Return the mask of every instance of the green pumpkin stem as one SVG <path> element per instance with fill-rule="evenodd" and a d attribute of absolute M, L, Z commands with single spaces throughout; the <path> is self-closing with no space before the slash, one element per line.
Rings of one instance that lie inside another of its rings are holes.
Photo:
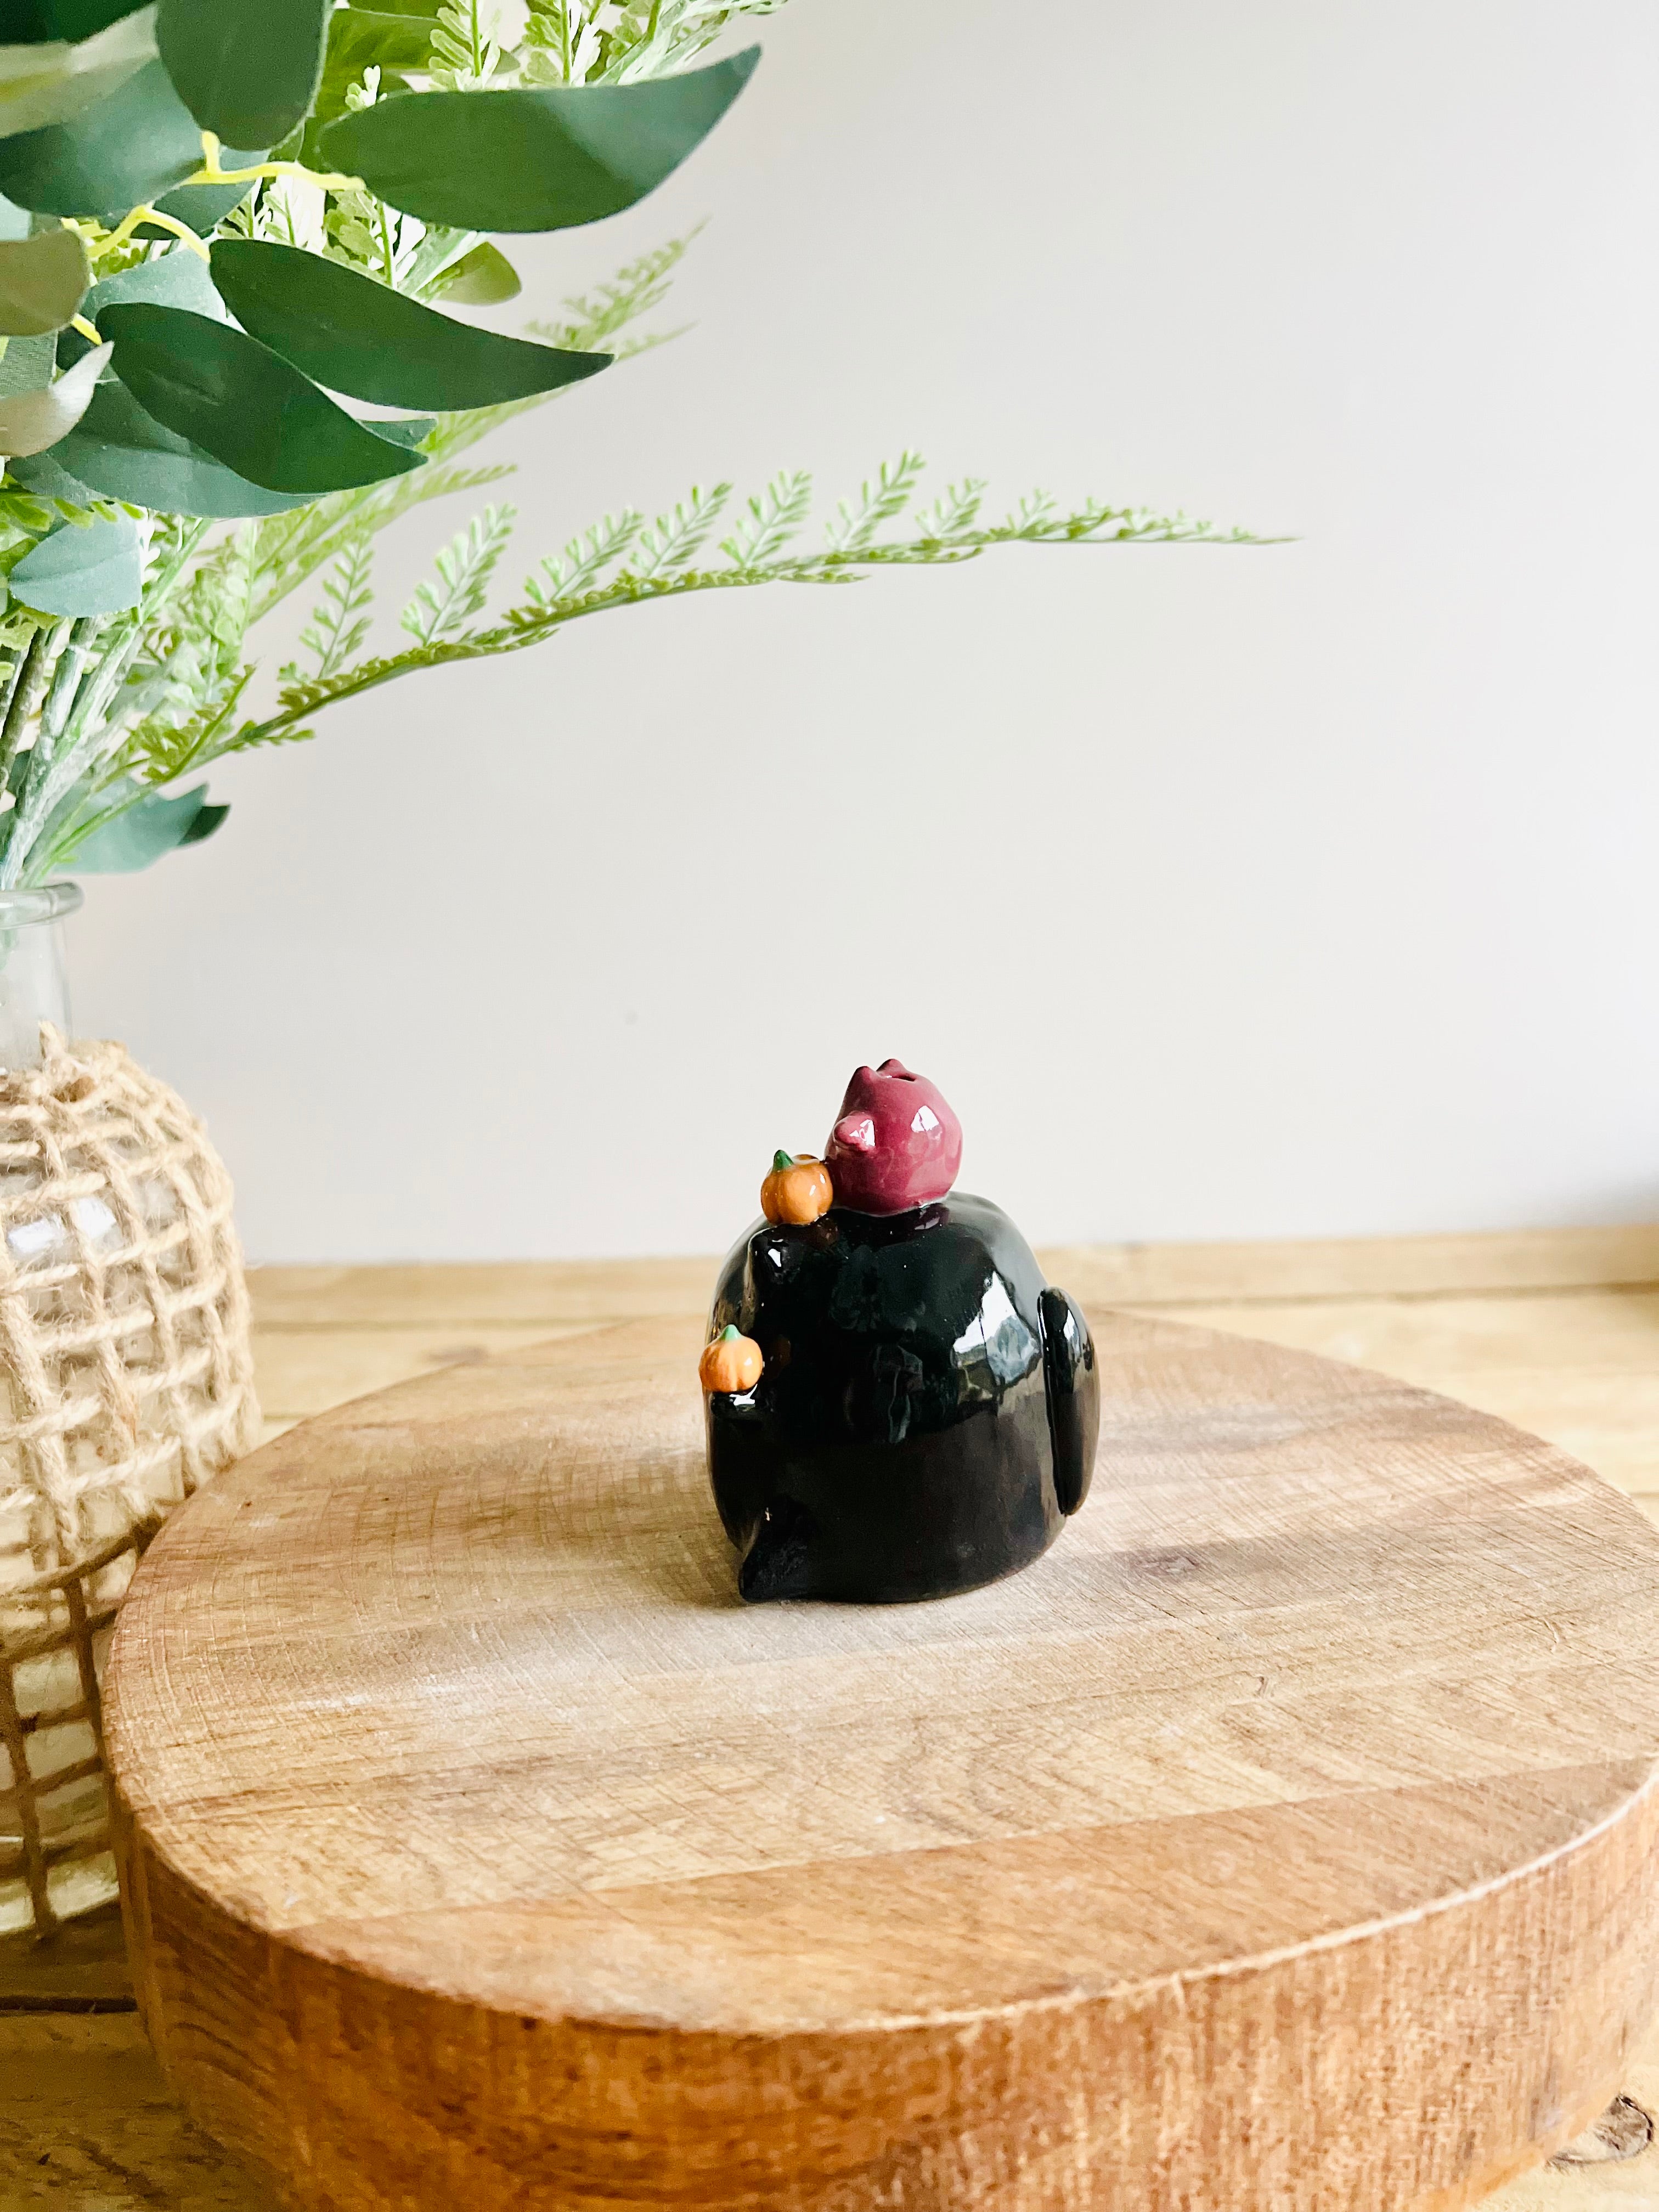
<path fill-rule="evenodd" d="M 794 1164 L 793 1156 L 786 1151 L 781 1150 L 775 1152 L 773 1165 L 773 1172 L 781 1172 L 792 1168 Z"/>
<path fill-rule="evenodd" d="M 720 1334 L 720 1341 L 730 1341 L 738 1340 L 741 1333 L 735 1325 L 728 1324 Z"/>

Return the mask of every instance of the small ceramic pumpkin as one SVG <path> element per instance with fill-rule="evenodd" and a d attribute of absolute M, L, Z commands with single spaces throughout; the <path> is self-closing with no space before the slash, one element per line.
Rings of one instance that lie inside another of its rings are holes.
<path fill-rule="evenodd" d="M 781 1150 L 775 1152 L 772 1169 L 765 1177 L 761 1188 L 761 1206 L 765 1218 L 773 1224 L 810 1225 L 830 1210 L 835 1195 L 830 1176 L 823 1161 L 811 1155 L 793 1156 Z"/>
<path fill-rule="evenodd" d="M 705 1348 L 699 1364 L 699 1380 L 705 1393 L 744 1394 L 752 1389 L 762 1376 L 763 1362 L 759 1345 L 742 1334 L 734 1325 L 728 1325 Z"/>

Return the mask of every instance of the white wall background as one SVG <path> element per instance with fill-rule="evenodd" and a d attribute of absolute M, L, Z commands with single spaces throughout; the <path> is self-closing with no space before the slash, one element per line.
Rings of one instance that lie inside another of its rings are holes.
<path fill-rule="evenodd" d="M 1338 1234 L 1645 1217 L 1659 1198 L 1656 664 L 1659 20 L 1649 1 L 1059 0 L 1035 13 L 981 0 L 799 0 L 762 29 L 765 65 L 715 139 L 655 198 L 615 223 L 530 246 L 526 313 L 707 214 L 714 218 L 660 322 L 696 318 L 693 333 L 510 429 L 524 566 L 608 507 L 666 503 L 689 483 L 811 463 L 836 491 L 908 440 L 948 472 L 1111 495 L 1301 534 L 1277 550 L 1010 550 L 962 573 L 891 574 L 853 591 L 738 594 L 621 615 L 495 667 L 424 675 L 337 712 L 313 746 L 231 763 L 212 782 L 235 810 L 216 842 L 137 878 L 95 881 L 71 939 L 82 1027 L 122 1036 L 204 1111 L 238 1179 L 246 1242 L 265 1261 L 713 1250 L 742 1226 L 769 1151 L 820 1144 L 851 1066 L 896 1052 L 941 1082 L 968 1128 L 965 1175 L 1043 1239 Z M 388 625 L 435 539 L 465 517 L 428 509 L 382 557 Z"/>

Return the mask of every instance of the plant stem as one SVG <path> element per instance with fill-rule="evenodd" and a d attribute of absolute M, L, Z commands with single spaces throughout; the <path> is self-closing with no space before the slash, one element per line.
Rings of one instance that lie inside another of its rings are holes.
<path fill-rule="evenodd" d="M 118 744 L 126 725 L 107 718 L 111 702 L 151 627 L 171 599 L 210 525 L 198 520 L 180 529 L 147 578 L 141 605 L 113 619 L 92 616 L 34 633 L 0 732 L 0 752 L 14 759 L 29 718 L 40 710 L 37 732 L 11 812 L 0 817 L 0 889 L 13 888 L 27 875 L 52 866 L 53 828 L 67 802 L 72 813 L 82 778 L 94 789 L 99 766 Z"/>
<path fill-rule="evenodd" d="M 57 659 L 72 625 L 64 620 L 37 630 L 31 644 L 28 666 L 8 716 L 9 737 L 14 715 L 15 719 L 15 751 L 26 726 L 38 714 L 55 667 Z"/>
<path fill-rule="evenodd" d="M 40 671 L 48 632 L 37 628 L 19 659 L 10 688 L 3 724 L 0 724 L 0 755 L 8 777 L 20 744 L 21 736 L 39 700 L 40 690 L 44 688 Z"/>
<path fill-rule="evenodd" d="M 213 133 L 203 132 L 204 167 L 184 179 L 184 184 L 224 184 L 292 178 L 309 182 L 328 191 L 351 190 L 366 192 L 369 188 L 361 177 L 313 171 L 299 162 L 285 161 L 267 161 L 234 170 L 223 170 L 219 164 L 220 141 Z"/>
<path fill-rule="evenodd" d="M 103 624 L 103 617 L 91 616 L 76 620 L 54 668 L 52 682 L 41 714 L 37 750 L 44 743 L 47 749 L 47 763 L 64 730 L 91 647 Z"/>
<path fill-rule="evenodd" d="M 27 659 L 28 647 L 20 647 L 9 655 L 0 679 L 0 793 L 3 791 L 15 748 L 16 733 L 9 732 L 9 710 Z"/>
<path fill-rule="evenodd" d="M 113 695 L 143 644 L 146 630 L 146 622 L 136 614 L 128 622 L 124 635 L 114 627 L 104 641 L 104 651 L 98 660 L 81 678 L 67 717 L 70 745 L 78 755 L 88 738 L 106 736 L 107 712 Z"/>
<path fill-rule="evenodd" d="M 67 620 L 36 631 L 28 648 L 27 666 L 7 714 L 5 727 L 0 739 L 15 761 L 21 733 L 40 707 L 72 625 Z M 41 754 L 40 736 L 30 751 L 11 812 L 4 817 L 5 843 L 0 852 L 0 890 L 15 888 L 27 860 L 28 845 L 39 821 L 38 805 L 31 819 L 31 800 L 43 780 L 47 762 Z"/>
<path fill-rule="evenodd" d="M 210 259 L 210 250 L 196 232 L 180 220 L 142 203 L 132 208 L 112 233 L 93 252 L 93 258 L 101 260 L 125 243 L 140 223 L 146 222 L 169 232 L 204 259 Z"/>

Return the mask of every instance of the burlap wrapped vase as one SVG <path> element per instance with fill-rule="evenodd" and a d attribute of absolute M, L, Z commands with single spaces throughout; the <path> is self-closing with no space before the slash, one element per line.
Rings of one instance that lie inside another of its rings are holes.
<path fill-rule="evenodd" d="M 260 1421 L 252 1382 L 248 1304 L 227 1173 L 200 1126 L 179 1098 L 112 1042 L 70 1043 L 42 1024 L 40 1066 L 0 1072 L 0 1932 L 52 1926 L 113 1896 L 98 1680 L 111 1623 L 146 1543 L 168 1510 L 254 1443 Z"/>

